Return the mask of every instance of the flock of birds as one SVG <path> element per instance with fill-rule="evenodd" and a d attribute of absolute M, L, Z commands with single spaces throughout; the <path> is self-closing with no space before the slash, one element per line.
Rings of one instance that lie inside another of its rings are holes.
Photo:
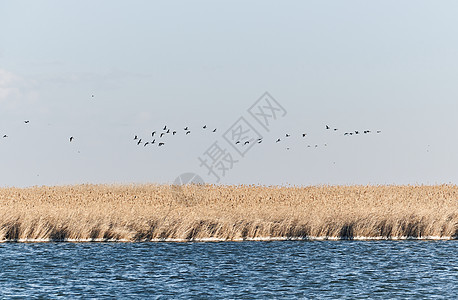
<path fill-rule="evenodd" d="M 165 125 L 162 130 L 152 131 L 151 138 L 141 138 L 136 134 L 133 139 L 137 146 L 143 145 L 143 147 L 150 145 L 156 145 L 159 147 L 165 146 L 165 141 L 163 138 L 168 135 L 175 136 L 180 132 L 177 130 L 173 130 Z M 238 145 L 245 146 L 251 143 L 256 143 L 260 144 L 263 142 L 263 138 L 257 138 L 259 139 L 239 140 L 235 141 L 235 144 Z M 367 130 L 359 130 L 344 132 L 343 136 L 364 135 L 374 133 L 370 130 L 366 129 Z M 287 139 L 291 137 L 291 133 L 285 133 L 284 137 L 275 139 L 275 143 L 279 143 L 282 142 L 282 138 Z M 191 134 L 190 126 L 185 126 L 182 131 L 186 137 Z M 203 125 L 201 130 L 206 130 L 216 134 L 218 128 L 210 129 L 207 126 L 207 125 Z M 328 125 L 325 125 L 325 130 L 335 132 L 339 130 L 338 128 L 332 128 Z M 68 139 L 70 143 L 75 140 L 74 136 L 70 136 Z M 307 133 L 302 133 L 301 136 L 303 138 L 307 137 Z M 7 134 L 3 134 L 3 139 L 9 138 Z M 378 130 L 374 132 L 379 135 L 382 130 Z M 25 125 L 31 122 L 28 120 L 24 120 Z M 306 146 L 311 149 L 314 146 L 310 144 Z M 318 148 L 318 144 L 315 143 L 314 148 Z M 285 149 L 290 150 L 290 148 L 288 147 Z M 325 143 L 324 146 L 328 146 Z"/>
<path fill-rule="evenodd" d="M 165 142 L 162 138 L 168 135 L 174 136 L 178 134 L 180 130 L 174 130 L 170 128 L 166 125 L 160 130 L 152 131 L 151 137 L 146 138 L 135 135 L 133 139 L 137 146 L 141 146 L 145 147 L 149 145 L 156 145 L 159 147 L 165 146 Z M 235 144 L 245 146 L 251 143 L 257 143 L 259 144 L 263 142 L 263 138 L 257 138 L 259 139 L 239 140 L 235 141 Z M 349 132 L 346 132 L 342 135 L 349 136 L 363 134 L 369 134 L 373 132 L 367 129 L 365 130 L 357 130 Z M 192 134 L 188 125 L 181 130 L 186 136 Z M 217 127 L 210 131 L 206 125 L 202 125 L 202 130 L 207 130 L 213 133 L 217 133 Z M 339 128 L 332 128 L 326 124 L 325 129 L 327 130 L 337 132 Z M 287 139 L 291 137 L 291 133 L 285 133 L 284 138 Z M 282 141 L 283 137 L 275 139 L 275 143 L 279 143 Z M 303 138 L 307 137 L 307 133 L 302 133 L 301 136 Z M 377 130 L 375 134 L 380 134 L 382 130 Z M 308 148 L 310 148 L 314 145 L 307 145 Z M 314 147 L 317 148 L 319 144 L 315 144 Z M 286 149 L 288 150 L 291 148 L 287 147 Z M 325 143 L 324 146 L 328 146 Z"/>

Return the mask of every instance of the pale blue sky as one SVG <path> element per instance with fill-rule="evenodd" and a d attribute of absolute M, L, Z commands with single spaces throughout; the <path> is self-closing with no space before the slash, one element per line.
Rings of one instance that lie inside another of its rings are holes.
<path fill-rule="evenodd" d="M 0 1 L 0 186 L 18 186 L 93 183 L 171 183 L 181 172 L 199 173 L 206 182 L 216 182 L 199 164 L 198 158 L 217 140 L 223 145 L 222 134 L 241 116 L 248 117 L 247 110 L 266 90 L 287 110 L 286 116 L 275 122 L 269 133 L 263 132 L 264 142 L 254 147 L 222 178 L 221 183 L 290 184 L 304 185 L 315 184 L 458 183 L 458 163 L 456 131 L 458 127 L 458 6 L 456 1 L 71 1 Z M 175 137 L 167 136 L 164 147 L 137 146 L 133 140 L 135 134 L 146 138 L 154 130 L 159 130 L 166 124 L 179 132 Z M 343 136 L 344 131 L 382 130 L 381 134 Z M 219 130 L 214 134 L 199 129 L 204 123 Z M 189 125 L 194 132 L 187 137 L 181 129 Z M 325 124 L 339 128 L 337 132 L 325 131 Z M 303 132 L 309 133 L 305 140 L 299 135 Z M 71 136 L 76 138 L 71 144 L 67 139 Z"/>

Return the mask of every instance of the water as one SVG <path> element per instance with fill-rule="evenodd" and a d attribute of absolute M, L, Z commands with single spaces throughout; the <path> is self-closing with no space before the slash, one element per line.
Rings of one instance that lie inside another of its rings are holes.
<path fill-rule="evenodd" d="M 401 298 L 406 299 L 437 298 L 458 299 L 458 241 L 303 241 L 284 242 L 169 243 L 12 243 L 0 244 L 0 298 L 131 298 L 168 299 L 185 298 L 218 299 L 236 298 L 251 299 L 279 298 L 290 299 L 298 298 L 313 299 Z"/>

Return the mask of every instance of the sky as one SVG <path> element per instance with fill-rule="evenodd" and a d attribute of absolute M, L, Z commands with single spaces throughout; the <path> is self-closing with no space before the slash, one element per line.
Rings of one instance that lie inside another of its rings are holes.
<path fill-rule="evenodd" d="M 458 183 L 458 117 L 458 3 L 454 1 L 79 1 L 0 1 L 0 187 L 92 183 L 122 184 L 139 183 L 171 183 L 183 173 L 195 173 L 208 183 L 225 184 L 298 185 L 405 184 Z M 158 137 L 164 126 L 178 133 Z M 153 142 L 152 131 L 157 131 L 155 144 L 143 145 L 145 141 Z M 138 146 L 135 135 L 143 140 Z M 235 145 L 234 137 L 243 141 Z M 187 136 L 184 127 L 192 131 Z"/>

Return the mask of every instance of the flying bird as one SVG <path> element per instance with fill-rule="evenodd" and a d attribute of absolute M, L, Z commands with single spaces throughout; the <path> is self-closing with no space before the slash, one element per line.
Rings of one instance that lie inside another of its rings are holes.
<path fill-rule="evenodd" d="M 140 138 L 137 143 L 137 145 L 140 145 L 142 141 Z"/>
<path fill-rule="evenodd" d="M 153 144 L 155 143 L 155 139 L 152 139 L 154 140 L 150 143 Z"/>
<path fill-rule="evenodd" d="M 153 131 L 152 133 L 152 137 L 154 137 L 154 136 L 156 132 L 157 131 Z"/>
<path fill-rule="evenodd" d="M 163 146 L 164 144 L 165 143 L 161 142 L 157 145 L 159 146 Z"/>
<path fill-rule="evenodd" d="M 242 141 L 238 141 L 234 144 L 238 144 Z"/>
<path fill-rule="evenodd" d="M 72 142 L 74 138 L 72 135 L 69 139 L 70 142 Z"/>
<path fill-rule="evenodd" d="M 164 126 L 163 130 L 167 130 L 167 126 Z"/>
<path fill-rule="evenodd" d="M 187 131 L 188 131 L 188 127 L 185 127 L 184 130 Z"/>
<path fill-rule="evenodd" d="M 259 138 L 258 141 L 258 143 L 261 143 L 262 142 L 262 138 Z"/>
<path fill-rule="evenodd" d="M 306 137 L 306 135 L 308 134 L 304 133 L 303 132 L 302 137 Z"/>
<path fill-rule="evenodd" d="M 191 133 L 191 131 L 187 131 L 186 134 L 187 135 Z"/>
<path fill-rule="evenodd" d="M 134 140 L 137 140 L 138 138 L 137 134 L 136 136 L 135 134 Z"/>
<path fill-rule="evenodd" d="M 5 133 L 5 135 L 3 135 L 3 138 L 7 138 L 8 137 Z"/>
<path fill-rule="evenodd" d="M 276 143 L 280 142 L 281 141 L 279 137 L 276 141 Z"/>
<path fill-rule="evenodd" d="M 377 134 L 381 133 L 381 130 L 379 130 L 378 129 Z"/>
<path fill-rule="evenodd" d="M 212 131 L 215 132 L 216 132 L 217 129 L 216 128 Z"/>
<path fill-rule="evenodd" d="M 284 136 L 289 137 L 290 137 L 290 134 L 287 134 Z"/>
<path fill-rule="evenodd" d="M 144 145 L 144 147 L 148 145 L 149 143 L 150 142 L 146 142 Z"/>
<path fill-rule="evenodd" d="M 203 129 L 206 129 L 208 127 L 205 125 L 204 124 Z"/>
<path fill-rule="evenodd" d="M 247 141 L 243 144 L 246 145 L 250 143 L 250 141 Z"/>
<path fill-rule="evenodd" d="M 161 137 L 162 139 L 163 135 L 165 135 L 165 133 L 161 133 L 160 137 Z"/>
<path fill-rule="evenodd" d="M 178 132 L 175 131 L 173 131 L 172 134 L 174 135 Z"/>
<path fill-rule="evenodd" d="M 27 123 L 25 124 L 29 123 L 29 120 L 25 120 L 24 123 Z"/>
<path fill-rule="evenodd" d="M 326 124 L 326 129 L 329 130 L 331 128 L 327 125 Z"/>

